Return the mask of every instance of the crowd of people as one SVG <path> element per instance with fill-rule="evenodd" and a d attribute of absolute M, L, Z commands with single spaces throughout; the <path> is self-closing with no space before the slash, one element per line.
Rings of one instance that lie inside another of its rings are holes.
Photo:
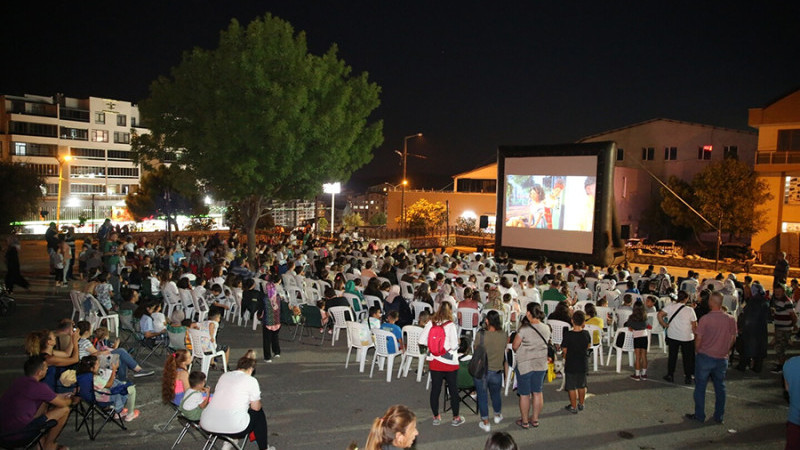
<path fill-rule="evenodd" d="M 27 340 L 26 378 L 43 380 L 52 393 L 71 386 L 64 380 L 46 376 L 72 369 L 78 374 L 91 373 L 96 387 L 122 421 L 137 419 L 135 378 L 150 375 L 100 323 L 103 313 L 119 313 L 120 322 L 141 335 L 146 348 L 170 347 L 162 375 L 162 399 L 207 431 L 231 435 L 252 432 L 260 448 L 268 448 L 267 423 L 255 374 L 255 352 L 249 351 L 229 368 L 230 352 L 219 329 L 221 319 L 259 321 L 265 363 L 282 356 L 278 337 L 282 324 L 303 321 L 303 307 L 318 307 L 322 333 L 331 332 L 333 307 L 349 308 L 345 320 L 360 322 L 362 344 L 371 342 L 376 328 L 386 331 L 395 337 L 391 353 L 406 351 L 411 334 L 426 356 L 431 383 L 430 404 L 433 425 L 441 425 L 440 399 L 446 381 L 454 427 L 467 422 L 460 412 L 459 373 L 471 372 L 480 419 L 477 426 L 487 432 L 503 421 L 501 389 L 512 367 L 521 416 L 514 422 L 522 429 L 538 427 L 543 404 L 543 385 L 559 361 L 569 404 L 564 408 L 570 415 L 585 410 L 589 351 L 606 341 L 609 346 L 622 345 L 608 336 L 613 329 L 632 334 L 636 368 L 630 379 L 647 381 L 649 339 L 654 329 L 664 328 L 669 355 L 665 380 L 673 382 L 679 352 L 683 360 L 684 382 L 695 385 L 695 409 L 686 418 L 703 422 L 705 386 L 711 380 L 716 390 L 714 421 L 723 423 L 725 400 L 725 374 L 730 360 L 739 360 L 735 369 L 761 371 L 767 354 L 767 322 L 775 323 L 776 373 L 782 370 L 797 321 L 796 305 L 800 292 L 796 279 L 787 286 L 788 266 L 782 279 L 778 273 L 771 293 L 747 275 L 741 282 L 735 274 L 700 280 L 696 271 L 677 278 L 664 268 L 632 269 L 625 264 L 600 268 L 578 262 L 561 265 L 542 260 L 521 265 L 501 253 L 494 255 L 409 251 L 404 246 L 382 247 L 376 241 L 348 240 L 328 242 L 301 231 L 259 242 L 251 258 L 236 233 L 153 241 L 116 230 L 107 222 L 76 256 L 74 235 L 48 230 L 47 242 L 55 286 L 68 285 L 77 261 L 77 276 L 84 279 L 83 321 L 62 320 L 56 329 L 31 333 Z M 373 424 L 366 448 L 407 448 L 416 436 L 416 416 L 403 406 L 394 406 Z M 51 406 L 0 424 L 0 430 L 19 432 L 40 424 L 42 413 L 53 409 L 52 419 L 60 420 L 66 396 L 50 396 L 50 391 L 38 393 L 36 399 Z M 195 344 L 205 353 L 220 351 L 226 355 L 211 364 L 230 371 L 221 376 L 212 392 L 203 371 L 188 372 Z M 511 448 L 503 434 L 494 434 L 486 448 Z M 62 423 L 49 431 L 45 445 L 53 448 Z M 478 373 L 473 373 L 471 357 L 486 358 Z M 184 347 L 172 349 L 174 335 Z M 111 392 L 124 383 L 125 394 Z M 419 327 L 418 333 L 409 333 L 408 326 Z M 191 338 L 199 330 L 200 341 Z"/>

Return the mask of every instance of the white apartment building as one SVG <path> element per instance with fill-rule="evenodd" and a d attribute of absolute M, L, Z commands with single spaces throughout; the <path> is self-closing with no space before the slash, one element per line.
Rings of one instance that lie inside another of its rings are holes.
<path fill-rule="evenodd" d="M 138 107 L 130 102 L 93 97 L 85 98 L 71 98 L 58 94 L 52 97 L 26 94 L 24 96 L 0 95 L 0 160 L 33 166 L 39 174 L 45 177 L 44 198 L 40 209 L 47 212 L 46 221 L 54 220 L 56 215 L 59 164 L 63 171 L 61 191 L 61 220 L 63 224 L 74 224 L 81 215 L 91 219 L 94 207 L 94 218 L 99 221 L 123 210 L 125 195 L 137 189 L 141 175 L 141 167 L 132 162 L 130 141 L 132 133 L 145 133 L 149 131 L 141 128 Z M 41 217 L 31 217 L 26 220 L 36 221 Z"/>

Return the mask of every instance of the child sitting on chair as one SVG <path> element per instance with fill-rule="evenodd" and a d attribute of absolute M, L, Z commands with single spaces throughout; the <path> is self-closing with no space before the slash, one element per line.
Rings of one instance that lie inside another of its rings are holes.
<path fill-rule="evenodd" d="M 190 389 L 186 390 L 180 403 L 179 410 L 186 419 L 193 421 L 199 421 L 203 411 L 206 407 L 210 399 L 210 387 L 206 386 L 206 375 L 200 371 L 194 371 L 189 374 Z"/>
<path fill-rule="evenodd" d="M 396 323 L 399 317 L 399 311 L 393 311 L 387 314 L 386 321 L 381 325 L 380 329 L 391 332 L 395 337 L 397 342 L 398 348 L 394 349 L 394 343 L 390 341 L 387 341 L 387 351 L 392 354 L 396 351 L 401 352 L 404 348 L 401 328 Z"/>

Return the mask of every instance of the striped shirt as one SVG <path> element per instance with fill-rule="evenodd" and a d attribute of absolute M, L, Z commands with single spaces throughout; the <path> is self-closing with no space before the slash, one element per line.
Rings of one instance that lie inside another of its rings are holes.
<path fill-rule="evenodd" d="M 773 321 L 776 330 L 787 331 L 791 331 L 793 327 L 792 313 L 793 307 L 792 301 L 787 297 L 785 296 L 781 298 L 773 298 L 772 305 L 773 311 Z"/>

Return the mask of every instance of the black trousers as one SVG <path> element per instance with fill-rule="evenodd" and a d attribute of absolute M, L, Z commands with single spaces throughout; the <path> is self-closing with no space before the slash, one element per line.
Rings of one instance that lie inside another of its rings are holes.
<path fill-rule="evenodd" d="M 250 422 L 244 433 L 248 433 L 253 432 L 259 449 L 268 449 L 268 433 L 266 416 L 263 409 L 256 411 L 249 409 L 248 413 L 250 417 Z"/>
<path fill-rule="evenodd" d="M 667 337 L 666 341 L 668 346 L 668 374 L 673 376 L 675 371 L 677 362 L 678 351 L 682 352 L 683 367 L 685 376 L 693 376 L 695 371 L 695 352 L 694 341 L 679 341 Z"/>
<path fill-rule="evenodd" d="M 264 357 L 267 360 L 271 359 L 273 354 L 279 355 L 281 351 L 280 349 L 279 336 L 280 329 L 273 331 L 268 329 L 262 325 L 262 342 Z"/>
<path fill-rule="evenodd" d="M 458 370 L 449 371 L 445 372 L 441 371 L 431 370 L 430 372 L 432 385 L 431 383 L 430 405 L 434 416 L 439 416 L 439 400 L 441 393 L 442 384 L 446 379 L 450 397 L 451 408 L 453 412 L 453 418 L 459 415 L 460 400 L 458 392 L 457 378 L 458 374 Z"/>

